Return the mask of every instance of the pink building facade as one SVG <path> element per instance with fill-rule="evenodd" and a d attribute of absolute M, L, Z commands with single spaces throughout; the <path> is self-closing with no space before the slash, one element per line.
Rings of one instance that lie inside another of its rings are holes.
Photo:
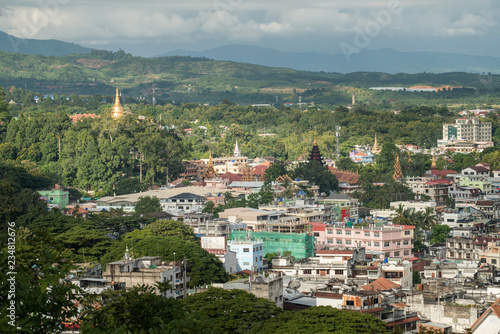
<path fill-rule="evenodd" d="M 414 226 L 404 225 L 374 226 L 355 226 L 349 227 L 343 223 L 336 223 L 334 224 L 313 224 L 313 231 L 316 238 L 316 250 L 327 248 L 364 247 L 367 254 L 372 254 L 376 257 L 381 258 L 400 258 L 405 259 L 413 257 L 412 250 L 414 243 Z M 321 227 L 323 226 L 323 231 L 320 231 Z"/>

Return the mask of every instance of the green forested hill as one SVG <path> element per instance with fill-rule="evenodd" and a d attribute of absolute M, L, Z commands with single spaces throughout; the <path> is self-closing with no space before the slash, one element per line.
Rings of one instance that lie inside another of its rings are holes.
<path fill-rule="evenodd" d="M 135 97 L 144 96 L 150 99 L 154 82 L 158 99 L 182 102 L 217 103 L 226 98 L 241 104 L 262 103 L 273 103 L 278 98 L 281 103 L 287 100 L 297 101 L 299 95 L 303 97 L 303 102 L 313 102 L 334 105 L 350 103 L 352 93 L 361 94 L 365 101 L 377 102 L 413 98 L 440 103 L 454 99 L 454 103 L 467 104 L 471 98 L 484 97 L 483 104 L 494 103 L 489 100 L 492 94 L 496 96 L 500 86 L 500 75 L 487 75 L 467 73 L 419 74 L 391 74 L 372 72 L 359 72 L 347 74 L 298 71 L 285 68 L 278 68 L 226 61 L 216 61 L 204 58 L 182 57 L 178 56 L 151 58 L 134 57 L 121 51 L 113 52 L 93 50 L 90 54 L 77 54 L 61 57 L 0 52 L 0 85 L 6 87 L 15 86 L 46 94 L 112 94 L 117 83 L 126 95 Z M 399 86 L 408 87 L 415 85 L 426 85 L 437 86 L 446 85 L 467 87 L 471 89 L 452 94 L 448 93 L 412 94 L 404 97 L 404 93 L 384 92 L 377 92 L 366 90 L 372 86 Z"/>

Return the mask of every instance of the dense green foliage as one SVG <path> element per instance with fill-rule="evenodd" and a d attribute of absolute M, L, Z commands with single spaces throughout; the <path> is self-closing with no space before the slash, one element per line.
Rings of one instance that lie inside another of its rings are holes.
<path fill-rule="evenodd" d="M 259 333 L 281 333 L 285 334 L 290 333 L 330 333 L 347 334 L 364 333 L 368 334 L 375 333 L 381 333 L 385 331 L 386 327 L 385 323 L 369 314 L 361 314 L 356 312 L 340 310 L 329 306 L 318 306 L 295 312 L 284 312 L 266 321 L 261 328 Z"/>
<path fill-rule="evenodd" d="M 178 300 L 161 296 L 156 293 L 154 287 L 140 286 L 126 291 L 106 291 L 92 304 L 88 305 L 81 327 L 84 334 L 99 333 L 120 333 L 124 334 L 133 333 L 183 333 L 187 334 L 194 333 L 212 333 L 207 330 L 204 318 L 188 312 Z M 94 307 L 102 303 L 102 307 Z"/>
<path fill-rule="evenodd" d="M 73 317 L 77 317 L 78 311 L 77 304 L 81 299 L 79 287 L 64 279 L 76 269 L 72 263 L 62 256 L 62 248 L 54 238 L 43 230 L 37 230 L 33 232 L 26 232 L 13 223 L 8 226 L 12 228 L 13 235 L 8 234 L 15 239 L 15 243 L 8 247 L 5 242 L 0 249 L 0 283 L 0 315 L 0 328 L 11 332 L 32 334 L 56 333 L 62 331 L 62 323 Z M 11 301 L 15 301 L 15 310 L 13 319 L 5 316 L 12 313 L 6 309 L 11 305 Z M 13 320 L 17 324 L 13 327 L 8 322 Z M 12 290 L 10 282 L 14 282 Z"/>
<path fill-rule="evenodd" d="M 217 333 L 257 333 L 263 322 L 276 316 L 283 312 L 280 308 L 276 307 L 274 303 L 262 298 L 258 298 L 254 295 L 242 290 L 225 290 L 217 288 L 209 288 L 207 291 L 188 296 L 183 302 L 184 307 L 193 312 L 199 312 L 206 315 L 209 319 L 206 324 L 207 329 Z"/>
<path fill-rule="evenodd" d="M 135 206 L 135 213 L 140 215 L 141 214 L 147 213 L 158 212 L 162 211 L 162 207 L 161 207 L 159 199 L 155 196 L 152 197 L 148 196 L 141 196 Z"/>
<path fill-rule="evenodd" d="M 102 258 L 102 262 L 107 263 L 121 259 L 128 247 L 135 258 L 143 256 L 161 256 L 163 261 L 169 262 L 186 258 L 188 265 L 188 274 L 190 277 L 189 287 L 193 287 L 214 282 L 224 282 L 228 280 L 228 276 L 224 269 L 223 265 L 214 255 L 207 252 L 199 245 L 198 238 L 195 237 L 192 229 L 188 227 L 181 222 L 169 221 L 157 221 L 141 230 L 136 230 L 124 235 L 121 240 L 113 249 L 109 249 L 107 253 Z"/>

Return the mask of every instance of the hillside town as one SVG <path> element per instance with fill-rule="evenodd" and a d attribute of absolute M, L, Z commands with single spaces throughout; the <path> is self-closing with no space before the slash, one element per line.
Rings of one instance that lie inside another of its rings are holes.
<path fill-rule="evenodd" d="M 67 215 L 81 217 L 104 212 L 122 212 L 125 216 L 136 213 L 136 206 L 145 198 L 155 199 L 160 209 L 140 214 L 161 221 L 177 221 L 190 228 L 205 251 L 216 256 L 232 279 L 223 283 L 215 283 L 189 288 L 188 260 L 179 258 L 167 263 L 153 253 L 136 258 L 132 242 L 119 261 L 109 262 L 104 266 L 85 264 L 85 274 L 73 278 L 74 283 L 88 292 L 101 293 L 106 290 L 125 290 L 145 284 L 153 285 L 157 282 L 170 282 L 170 288 L 162 293 L 165 297 L 179 299 L 205 291 L 211 286 L 227 290 L 243 290 L 274 303 L 277 307 L 286 311 L 304 310 L 311 307 L 324 306 L 370 315 L 386 324 L 388 331 L 412 334 L 423 329 L 443 333 L 495 333 L 499 330 L 500 284 L 500 194 L 500 170 L 492 170 L 488 163 L 479 163 L 465 168 L 460 171 L 438 169 L 435 158 L 449 150 L 480 150 L 491 146 L 491 124 L 479 123 L 477 118 L 458 118 L 456 124 L 444 124 L 442 146 L 425 153 L 432 155 L 432 165 L 423 177 L 403 176 L 397 155 L 394 164 L 393 180 L 408 187 L 416 196 L 411 200 L 392 199 L 385 209 L 369 209 L 356 196 L 363 191 L 358 174 L 329 166 L 328 170 L 338 179 L 338 191 L 326 194 L 308 180 L 293 179 L 286 173 L 270 181 L 265 175 L 275 162 L 274 157 L 260 157 L 253 159 L 243 156 L 236 140 L 232 156 L 183 161 L 184 171 L 179 178 L 166 185 L 141 192 L 87 200 L 74 198 L 59 185 L 38 192 L 51 208 L 63 210 Z M 351 158 L 354 163 L 376 164 L 381 150 L 375 137 L 375 144 L 352 152 Z M 265 191 L 272 196 L 267 203 L 256 206 L 224 207 L 230 201 L 262 196 Z M 307 160 L 325 164 L 320 150 L 315 140 Z M 120 117 L 122 112 L 118 96 L 113 117 Z M 289 170 L 302 162 L 293 160 L 286 165 Z M 419 150 L 413 146 L 406 145 L 401 150 Z M 417 222 L 411 217 L 420 213 L 421 221 Z"/>

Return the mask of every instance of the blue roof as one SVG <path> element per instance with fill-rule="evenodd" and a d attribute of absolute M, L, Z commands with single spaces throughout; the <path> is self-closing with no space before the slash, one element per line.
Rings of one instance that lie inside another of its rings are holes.
<path fill-rule="evenodd" d="M 307 196 L 307 192 L 306 194 L 302 189 L 295 195 L 298 196 Z"/>

